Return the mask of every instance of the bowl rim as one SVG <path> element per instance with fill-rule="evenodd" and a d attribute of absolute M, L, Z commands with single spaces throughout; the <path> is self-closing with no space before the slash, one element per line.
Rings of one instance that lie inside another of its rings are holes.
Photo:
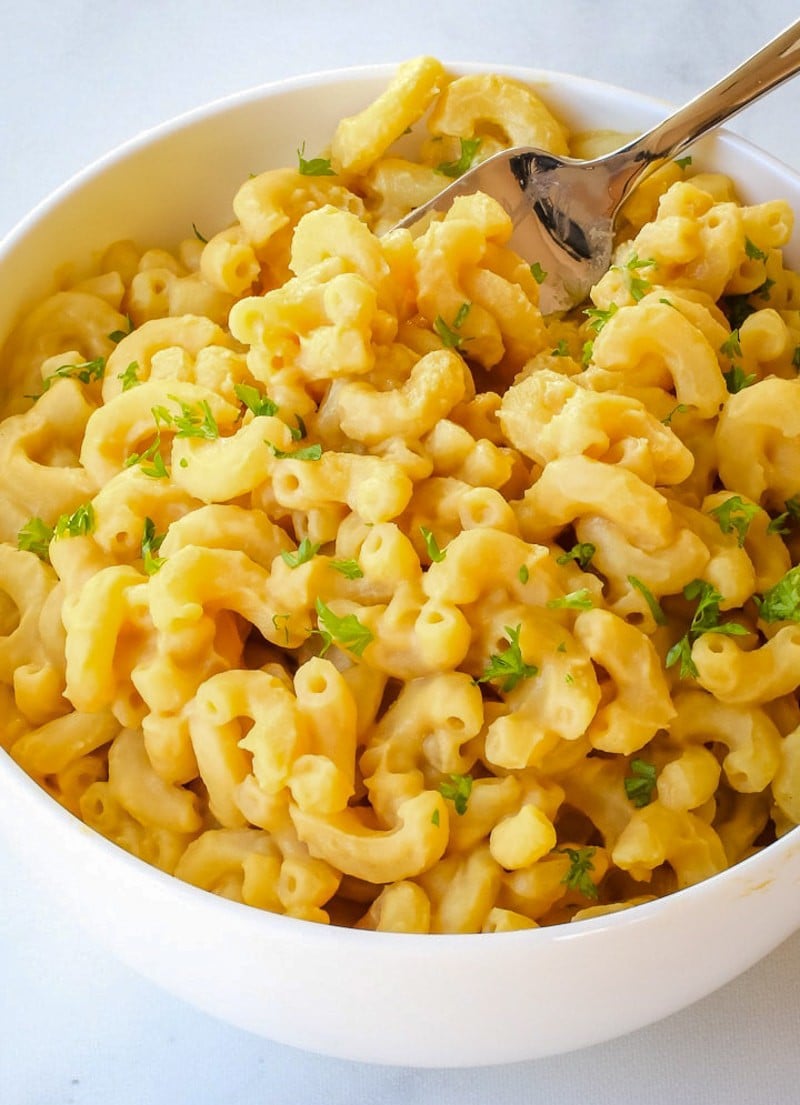
<path fill-rule="evenodd" d="M 667 917 L 689 900 L 699 903 L 716 894 L 721 883 L 732 883 L 741 878 L 758 878 L 759 869 L 781 861 L 797 844 L 800 826 L 795 826 L 768 846 L 703 881 L 646 902 L 577 921 L 520 930 L 491 933 L 394 933 L 313 922 L 238 903 L 186 882 L 133 855 L 81 821 L 41 787 L 13 759 L 7 750 L 0 749 L 0 794 L 8 784 L 15 788 L 26 805 L 34 805 L 53 824 L 46 840 L 54 840 L 58 831 L 67 832 L 80 848 L 123 870 L 138 883 L 155 885 L 164 894 L 232 920 L 237 925 L 271 926 L 275 936 L 287 935 L 306 944 L 372 941 L 425 948 L 434 940 L 438 949 L 452 944 L 460 952 L 477 940 L 485 945 L 488 938 L 536 944 L 573 940 L 610 929 L 634 929 L 654 916 Z M 134 153 L 195 124 L 255 102 L 299 90 L 350 80 L 364 81 L 387 80 L 396 70 L 398 62 L 382 62 L 311 71 L 254 85 L 207 101 L 141 130 L 106 151 L 57 185 L 0 237 L 0 267 L 25 235 L 74 191 Z M 446 70 L 460 74 L 492 72 L 524 80 L 544 89 L 549 85 L 568 89 L 581 96 L 613 95 L 628 97 L 636 110 L 669 112 L 670 102 L 608 82 L 562 71 L 510 64 L 441 60 Z M 746 138 L 724 127 L 712 132 L 713 139 L 766 163 L 780 177 L 788 177 L 800 191 L 800 172 Z M 0 833 L 9 829 L 0 815 Z"/>

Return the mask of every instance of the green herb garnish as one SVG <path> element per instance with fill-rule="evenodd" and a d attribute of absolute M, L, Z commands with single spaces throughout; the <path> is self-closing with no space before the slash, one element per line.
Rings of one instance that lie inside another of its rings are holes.
<path fill-rule="evenodd" d="M 329 561 L 330 567 L 337 571 L 346 578 L 351 580 L 363 577 L 364 573 L 357 561 L 354 559 L 350 558 L 348 559 L 333 559 Z"/>
<path fill-rule="evenodd" d="M 723 373 L 728 392 L 731 394 L 735 394 L 754 383 L 757 378 L 755 373 L 749 374 L 745 374 L 741 366 L 735 363 L 729 371 Z"/>
<path fill-rule="evenodd" d="M 355 614 L 338 616 L 318 597 L 315 604 L 318 617 L 318 631 L 323 639 L 323 647 L 320 654 L 324 655 L 333 642 L 360 657 L 373 638 L 373 633 L 369 628 L 361 623 Z"/>
<path fill-rule="evenodd" d="M 499 681 L 502 692 L 510 692 L 523 679 L 538 675 L 538 668 L 533 665 L 526 664 L 522 657 L 519 641 L 521 624 L 514 628 L 506 626 L 505 631 L 509 641 L 509 646 L 499 653 L 490 655 L 490 660 L 482 676 L 478 678 L 477 682 Z"/>
<path fill-rule="evenodd" d="M 139 363 L 134 360 L 128 364 L 127 368 L 122 372 L 117 374 L 117 378 L 122 381 L 122 388 L 123 392 L 129 390 L 137 385 L 141 382 L 138 377 Z"/>
<path fill-rule="evenodd" d="M 712 632 L 731 636 L 748 634 L 747 628 L 736 622 L 720 623 L 720 604 L 724 598 L 710 583 L 696 578 L 683 588 L 683 596 L 690 601 L 699 600 L 688 631 L 671 647 L 666 656 L 665 662 L 666 668 L 680 662 L 680 677 L 697 676 L 697 669 L 691 657 L 691 647 L 698 637 L 708 632 Z"/>
<path fill-rule="evenodd" d="M 93 530 L 95 521 L 94 511 L 91 503 L 86 503 L 78 507 L 70 514 L 62 514 L 56 521 L 52 534 L 56 538 L 82 536 L 89 534 Z"/>
<path fill-rule="evenodd" d="M 295 551 L 291 551 L 282 550 L 280 555 L 286 564 L 293 569 L 309 561 L 316 555 L 320 548 L 320 544 L 311 542 L 308 537 L 304 537 Z"/>
<path fill-rule="evenodd" d="M 465 301 L 459 308 L 451 324 L 446 323 L 440 314 L 433 322 L 434 329 L 440 338 L 445 348 L 460 349 L 465 338 L 459 332 L 470 311 L 471 303 Z"/>
<path fill-rule="evenodd" d="M 274 455 L 277 459 L 290 459 L 302 461 L 317 461 L 321 458 L 322 452 L 322 446 L 319 444 L 310 445 L 295 451 L 285 451 L 277 447 L 271 442 L 267 441 L 266 443 L 272 451 Z"/>
<path fill-rule="evenodd" d="M 593 608 L 594 603 L 591 594 L 588 588 L 582 588 L 576 591 L 571 592 L 561 597 L 550 600 L 547 604 L 547 608 L 560 609 L 558 608 L 569 609 L 585 610 Z"/>
<path fill-rule="evenodd" d="M 777 583 L 767 590 L 761 598 L 754 598 L 760 618 L 767 623 L 782 621 L 800 621 L 800 564 L 790 569 Z"/>
<path fill-rule="evenodd" d="M 657 599 L 646 585 L 634 575 L 627 575 L 628 582 L 642 594 L 647 604 L 651 614 L 656 624 L 662 626 L 667 624 L 667 619 Z"/>
<path fill-rule="evenodd" d="M 460 154 L 458 159 L 448 162 L 443 162 L 436 166 L 436 171 L 451 178 L 458 178 L 472 166 L 481 145 L 481 138 L 460 138 Z"/>
<path fill-rule="evenodd" d="M 165 558 L 156 555 L 166 535 L 156 533 L 155 524 L 151 518 L 146 517 L 144 521 L 143 534 L 141 542 L 141 553 L 145 574 L 152 575 L 165 563 Z"/>
<path fill-rule="evenodd" d="M 739 547 L 743 546 L 751 522 L 758 512 L 760 508 L 754 504 L 746 502 L 739 495 L 733 495 L 708 512 L 717 520 L 722 533 L 729 534 L 735 531 L 737 535 L 737 543 Z"/>
<path fill-rule="evenodd" d="M 134 328 L 133 322 L 130 316 L 126 316 L 128 327 L 127 331 L 123 330 L 117 330 L 113 331 L 107 335 L 109 340 L 116 344 L 117 344 L 130 334 Z"/>
<path fill-rule="evenodd" d="M 467 812 L 467 806 L 473 784 L 473 777 L 468 774 L 452 774 L 448 774 L 449 782 L 443 781 L 439 784 L 439 791 L 446 800 L 451 800 L 457 815 L 462 816 Z"/>
<path fill-rule="evenodd" d="M 304 155 L 305 151 L 305 142 L 301 147 L 297 149 L 298 165 L 298 170 L 301 175 L 310 176 L 332 176 L 336 175 L 331 164 L 331 160 L 320 157 L 310 159 L 306 159 Z"/>
<path fill-rule="evenodd" d="M 17 537 L 17 545 L 18 549 L 32 552 L 46 562 L 49 558 L 49 545 L 53 535 L 53 529 L 38 516 L 30 519 L 19 531 Z"/>
<path fill-rule="evenodd" d="M 591 873 L 594 869 L 593 858 L 597 849 L 593 847 L 583 847 L 575 849 L 567 847 L 557 850 L 569 856 L 570 862 L 570 867 L 561 882 L 571 890 L 576 890 L 587 898 L 598 899 L 598 888 L 591 877 Z"/>
<path fill-rule="evenodd" d="M 633 758 L 630 763 L 630 773 L 624 778 L 624 788 L 627 797 L 636 808 L 643 808 L 652 802 L 657 783 L 657 772 L 655 766 L 647 761 L 639 758 Z"/>
<path fill-rule="evenodd" d="M 570 550 L 557 557 L 556 562 L 560 565 L 565 565 L 574 559 L 581 569 L 586 570 L 589 566 L 592 558 L 596 551 L 596 546 L 589 542 L 581 542 L 572 546 Z"/>
<path fill-rule="evenodd" d="M 270 398 L 264 395 L 254 386 L 242 383 L 234 384 L 234 391 L 238 399 L 256 416 L 275 416 L 278 410 L 277 404 Z"/>
<path fill-rule="evenodd" d="M 420 530 L 423 537 L 428 555 L 432 562 L 440 562 L 444 560 L 446 555 L 446 550 L 440 548 L 434 535 L 430 529 L 424 526 L 420 526 Z"/>
<path fill-rule="evenodd" d="M 755 245 L 747 236 L 745 239 L 745 252 L 747 257 L 752 260 L 766 261 L 768 258 L 768 254 Z"/>
<path fill-rule="evenodd" d="M 607 323 L 617 312 L 619 308 L 617 304 L 612 302 L 607 309 L 593 308 L 587 308 L 584 312 L 589 320 L 589 325 L 598 334 Z"/>

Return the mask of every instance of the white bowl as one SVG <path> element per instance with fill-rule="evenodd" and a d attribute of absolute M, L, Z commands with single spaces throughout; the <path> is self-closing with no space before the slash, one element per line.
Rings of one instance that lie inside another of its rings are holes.
<path fill-rule="evenodd" d="M 158 985 L 226 1021 L 286 1044 L 356 1060 L 423 1066 L 484 1065 L 546 1056 L 604 1041 L 664 1017 L 716 989 L 763 957 L 800 925 L 800 832 L 795 830 L 757 855 L 706 882 L 633 909 L 565 926 L 491 935 L 411 936 L 332 928 L 270 914 L 215 897 L 145 865 L 85 827 L 40 790 L 6 755 L 0 753 L 0 829 L 43 889 L 43 908 L 68 906 L 95 939 Z M 47 292 L 55 269 L 125 236 L 151 244 L 184 237 L 191 225 L 217 228 L 229 221 L 232 194 L 251 171 L 294 162 L 300 141 L 314 151 L 326 145 L 339 118 L 360 109 L 383 89 L 394 67 L 381 66 L 316 75 L 266 86 L 205 107 L 135 139 L 72 180 L 25 219 L 0 247 L 0 341 L 20 311 Z M 572 129 L 642 130 L 666 114 L 663 106 L 643 96 L 575 77 L 489 65 L 452 66 L 459 71 L 502 70 L 540 86 L 545 99 Z M 706 139 L 698 150 L 703 161 L 735 177 L 745 202 L 785 196 L 800 212 L 800 178 L 743 140 L 727 135 Z"/>

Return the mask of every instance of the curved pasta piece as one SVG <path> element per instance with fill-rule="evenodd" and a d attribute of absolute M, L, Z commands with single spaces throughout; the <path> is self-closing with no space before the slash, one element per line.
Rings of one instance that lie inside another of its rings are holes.
<path fill-rule="evenodd" d="M 76 597 L 64 605 L 63 618 L 66 631 L 66 695 L 77 709 L 90 712 L 111 706 L 130 684 L 130 666 L 126 670 L 120 663 L 120 641 L 127 634 L 136 635 L 140 630 L 147 610 L 146 577 L 131 565 L 116 565 L 103 568 L 88 579 Z M 95 616 L 98 609 L 105 613 L 101 620 Z"/>
<path fill-rule="evenodd" d="M 366 522 L 377 523 L 389 521 L 402 513 L 410 500 L 413 488 L 411 480 L 397 463 L 374 456 L 330 451 L 322 453 L 318 461 L 312 462 L 283 458 L 276 462 L 272 476 L 272 492 L 280 505 L 291 510 L 306 510 L 328 503 L 344 503 Z"/>
<path fill-rule="evenodd" d="M 159 549 L 160 557 L 169 557 L 189 545 L 242 551 L 255 563 L 267 569 L 280 553 L 293 549 L 293 542 L 284 529 L 275 523 L 263 512 L 230 504 L 211 504 L 200 506 L 181 516 L 170 524 Z"/>
<path fill-rule="evenodd" d="M 672 702 L 660 659 L 650 639 L 633 626 L 608 611 L 595 609 L 581 612 L 575 621 L 574 634 L 595 663 L 600 664 L 611 676 L 615 692 L 611 700 L 600 705 L 586 732 L 593 747 L 603 751 L 628 755 L 642 748 L 660 729 L 668 727 L 676 712 Z"/>
<path fill-rule="evenodd" d="M 753 384 L 730 396 L 720 416 L 716 432 L 720 476 L 727 488 L 734 488 L 756 503 L 766 502 L 778 506 L 797 492 L 797 471 L 800 464 L 800 383 L 796 380 L 788 380 L 772 377 Z"/>
<path fill-rule="evenodd" d="M 154 358 L 164 351 L 179 351 L 187 356 L 193 369 L 201 355 L 207 359 L 210 350 L 218 349 L 230 353 L 235 345 L 222 327 L 208 318 L 191 315 L 184 315 L 179 317 L 159 318 L 146 321 L 122 338 L 114 348 L 107 360 L 102 389 L 103 401 L 107 403 L 124 390 L 124 376 L 130 365 L 135 365 L 135 378 L 141 384 L 151 378 Z M 200 380 L 189 379 L 192 384 Z"/>
<path fill-rule="evenodd" d="M 117 559 L 136 559 L 140 556 L 145 519 L 150 519 L 157 534 L 162 535 L 182 518 L 193 516 L 194 508 L 199 506 L 198 500 L 171 481 L 151 478 L 145 474 L 137 464 L 119 472 L 104 484 L 92 499 L 94 521 L 91 536 L 102 551 Z"/>
<path fill-rule="evenodd" d="M 61 514 L 70 514 L 93 496 L 99 482 L 77 463 L 85 430 L 95 408 L 86 398 L 79 383 L 66 378 L 44 393 L 31 409 L 0 421 L 0 468 L 3 472 L 5 508 L 0 516 L 0 540 L 16 542 L 18 530 L 34 515 L 41 518 L 51 526 Z"/>
<path fill-rule="evenodd" d="M 336 384 L 334 409 L 337 413 L 342 431 L 352 440 L 374 445 L 394 435 L 417 439 L 427 433 L 466 396 L 468 388 L 468 375 L 462 359 L 451 350 L 439 350 L 425 355 L 414 366 L 407 380 L 399 388 L 382 392 L 366 381 L 341 381 Z"/>
<path fill-rule="evenodd" d="M 620 395 L 591 391 L 578 385 L 570 378 L 547 369 L 541 369 L 524 378 L 505 392 L 497 415 L 506 435 L 515 447 L 542 466 L 563 456 L 584 455 L 605 463 L 618 464 L 633 471 L 652 486 L 682 483 L 691 473 L 694 461 L 691 453 L 674 433 L 635 399 Z"/>
<path fill-rule="evenodd" d="M 189 545 L 175 552 L 149 581 L 149 606 L 154 625 L 168 640 L 185 632 L 195 633 L 202 624 L 208 608 L 215 613 L 222 609 L 234 611 L 254 625 L 266 639 L 279 646 L 298 647 L 308 637 L 315 600 L 320 591 L 326 568 L 324 562 L 315 558 L 294 570 L 277 557 L 271 572 L 260 566 L 242 551 Z M 201 635 L 198 648 L 204 643 Z"/>
<path fill-rule="evenodd" d="M 668 501 L 656 490 L 626 469 L 580 455 L 555 459 L 547 465 L 539 478 L 525 493 L 523 499 L 514 505 L 522 535 L 528 540 L 543 542 L 553 538 L 566 526 L 587 515 L 598 515 L 611 521 L 621 529 L 633 544 L 646 551 L 657 550 L 675 540 L 676 528 Z"/>
<path fill-rule="evenodd" d="M 263 791 L 274 795 L 288 784 L 295 761 L 307 750 L 308 736 L 294 696 L 281 680 L 263 670 L 219 672 L 201 684 L 188 710 L 189 728 L 200 775 L 209 791 L 210 809 L 220 824 L 230 828 L 242 827 L 246 822 L 236 800 L 236 788 L 252 771 Z M 243 728 L 242 720 L 246 720 L 250 728 Z"/>
<path fill-rule="evenodd" d="M 120 724 L 108 710 L 89 713 L 75 711 L 54 719 L 24 734 L 11 745 L 10 752 L 15 761 L 27 772 L 40 780 L 47 776 L 61 772 L 77 760 L 111 742 L 120 731 Z"/>
<path fill-rule="evenodd" d="M 531 146 L 560 155 L 568 155 L 568 148 L 565 129 L 555 118 L 534 91 L 511 78 L 492 74 L 472 74 L 454 79 L 443 91 L 430 115 L 429 126 L 432 133 L 468 137 L 486 130 L 502 132 L 509 146 Z"/>
<path fill-rule="evenodd" d="M 83 361 L 105 358 L 114 347 L 108 335 L 127 328 L 127 318 L 99 296 L 76 290 L 56 292 L 44 300 L 26 315 L 11 335 L 4 351 L 4 369 L 0 386 L 0 408 L 6 416 L 25 409 L 29 403 L 29 396 L 41 390 L 40 366 L 47 358 L 69 351 L 77 351 Z"/>
<path fill-rule="evenodd" d="M 736 706 L 761 706 L 785 695 L 794 693 L 800 681 L 800 626 L 792 624 L 783 626 L 770 638 L 758 647 L 745 651 L 734 638 L 718 634 L 702 634 L 692 647 L 692 659 L 698 671 L 697 680 L 703 688 L 721 702 Z"/>
<path fill-rule="evenodd" d="M 619 373 L 648 382 L 642 374 L 642 366 L 646 363 L 652 383 L 669 391 L 674 390 L 677 402 L 694 409 L 706 419 L 718 415 L 728 395 L 716 353 L 699 329 L 679 312 L 666 304 L 648 301 L 619 309 L 608 321 L 594 340 L 592 351 L 592 364 L 599 370 Z"/>
<path fill-rule="evenodd" d="M 295 225 L 304 214 L 326 203 L 350 211 L 360 217 L 363 213 L 363 204 L 359 197 L 350 191 L 335 177 L 317 177 L 300 174 L 296 169 L 271 169 L 253 177 L 243 183 L 234 197 L 233 208 L 246 240 L 260 253 L 280 231 Z"/>
<path fill-rule="evenodd" d="M 157 827 L 178 833 L 189 834 L 198 832 L 203 826 L 199 799 L 192 791 L 165 782 L 154 770 L 149 760 L 141 732 L 133 729 L 123 729 L 113 738 L 108 755 L 108 780 L 110 792 L 122 806 L 143 825 Z"/>
<path fill-rule="evenodd" d="M 579 542 L 593 545 L 592 564 L 606 580 L 605 601 L 621 618 L 636 613 L 650 629 L 655 627 L 652 613 L 640 589 L 630 582 L 631 575 L 644 584 L 656 599 L 680 593 L 684 587 L 694 579 L 703 578 L 710 556 L 708 549 L 699 536 L 686 526 L 678 527 L 674 538 L 660 549 L 643 550 L 633 543 L 620 525 L 600 515 L 589 515 L 579 519 L 574 529 Z"/>
<path fill-rule="evenodd" d="M 787 735 L 781 744 L 780 763 L 772 782 L 772 793 L 778 806 L 793 824 L 800 823 L 800 727 Z"/>
<path fill-rule="evenodd" d="M 161 380 L 147 382 L 120 394 L 93 412 L 87 423 L 80 454 L 80 462 L 98 486 L 108 481 L 130 463 L 131 457 L 145 452 L 156 439 L 160 429 L 153 412 L 154 407 L 169 411 L 171 415 L 180 415 L 181 403 L 201 413 L 205 403 L 218 427 L 232 427 L 240 414 L 239 408 L 223 399 L 210 389 L 186 382 Z M 170 437 L 173 431 L 167 426 L 165 431 Z"/>
<path fill-rule="evenodd" d="M 446 80 L 445 70 L 436 58 L 421 56 L 400 64 L 385 90 L 358 114 L 342 119 L 337 126 L 331 145 L 332 161 L 344 171 L 350 173 L 362 173 L 388 149 L 391 144 L 422 116 Z"/>
<path fill-rule="evenodd" d="M 466 673 L 452 671 L 418 678 L 405 684 L 396 699 L 372 730 L 359 764 L 373 807 L 386 824 L 394 823 L 400 804 L 421 791 L 425 769 L 442 774 L 463 774 L 472 769 L 476 755 L 469 755 L 464 746 L 480 732 L 484 719 L 480 689 Z M 444 715 L 441 708 L 443 701 L 447 705 Z"/>
<path fill-rule="evenodd" d="M 0 681 L 12 686 L 16 670 L 30 664 L 41 666 L 47 662 L 48 657 L 39 633 L 39 622 L 45 605 L 57 582 L 54 572 L 33 553 L 17 549 L 0 542 L 0 656 Z"/>
<path fill-rule="evenodd" d="M 378 884 L 398 881 L 416 876 L 439 860 L 447 847 L 448 816 L 444 800 L 438 791 L 425 790 L 399 804 L 396 824 L 386 829 L 370 824 L 369 815 L 357 806 L 325 817 L 292 805 L 290 813 L 299 837 L 308 847 L 312 855 L 325 860 L 346 874 Z"/>
<path fill-rule="evenodd" d="M 628 824 L 618 839 L 611 853 L 613 862 L 639 881 L 649 881 L 655 868 L 667 862 L 674 870 L 679 889 L 691 886 L 724 870 L 729 864 L 719 836 L 712 827 L 692 812 L 667 809 L 657 801 L 645 807 L 634 811 Z"/>
<path fill-rule="evenodd" d="M 462 531 L 447 544 L 445 556 L 437 562 L 432 563 L 425 574 L 423 585 L 426 594 L 435 599 L 461 606 L 477 602 L 484 594 L 505 590 L 514 597 L 530 605 L 543 605 L 562 594 L 565 574 L 556 564 L 545 546 L 531 544 L 519 537 L 487 526 Z"/>
<path fill-rule="evenodd" d="M 781 737 L 779 731 L 763 709 L 753 706 L 746 707 L 719 702 L 706 692 L 690 690 L 677 693 L 673 699 L 677 714 L 670 726 L 670 738 L 680 744 L 717 742 L 729 749 L 721 764 L 732 789 L 743 793 L 758 793 L 768 786 L 778 770 L 780 762 Z"/>
<path fill-rule="evenodd" d="M 537 611 L 526 612 L 522 607 L 518 618 L 519 626 L 518 640 L 522 659 L 535 672 L 503 695 L 509 710 L 490 722 L 486 730 L 485 755 L 488 762 L 503 769 L 518 770 L 537 765 L 563 741 L 576 742 L 583 737 L 600 703 L 601 693 L 590 658 L 583 645 L 556 621 Z"/>

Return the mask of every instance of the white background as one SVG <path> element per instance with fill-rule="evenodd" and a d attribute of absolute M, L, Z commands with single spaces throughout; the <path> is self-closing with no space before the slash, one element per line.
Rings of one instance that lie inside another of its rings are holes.
<path fill-rule="evenodd" d="M 315 70 L 434 54 L 446 60 L 520 64 L 582 74 L 680 103 L 711 83 L 800 15 L 800 6 L 785 0 L 736 5 L 727 0 L 674 0 L 634 5 L 623 0 L 492 0 L 479 6 L 464 0 L 346 0 L 250 0 L 213 4 L 207 0 L 0 0 L 0 235 L 69 175 L 122 141 L 179 112 L 246 87 Z M 680 1103 L 796 1105 L 800 1098 L 800 934 L 727 988 L 666 1021 L 609 1044 L 548 1060 L 472 1071 L 434 1071 L 373 1067 L 326 1059 L 272 1044 L 216 1022 L 164 994 L 89 944 L 70 920 L 56 916 L 13 857 L 0 854 L 0 1102 L 4 1105 L 284 1105 L 436 1103 L 440 1105 L 513 1105 L 537 1101 L 554 1105 L 672 1105 Z M 800 78 L 741 115 L 730 125 L 800 171 Z M 609 1002 L 638 1000 L 633 994 L 609 994 Z"/>

